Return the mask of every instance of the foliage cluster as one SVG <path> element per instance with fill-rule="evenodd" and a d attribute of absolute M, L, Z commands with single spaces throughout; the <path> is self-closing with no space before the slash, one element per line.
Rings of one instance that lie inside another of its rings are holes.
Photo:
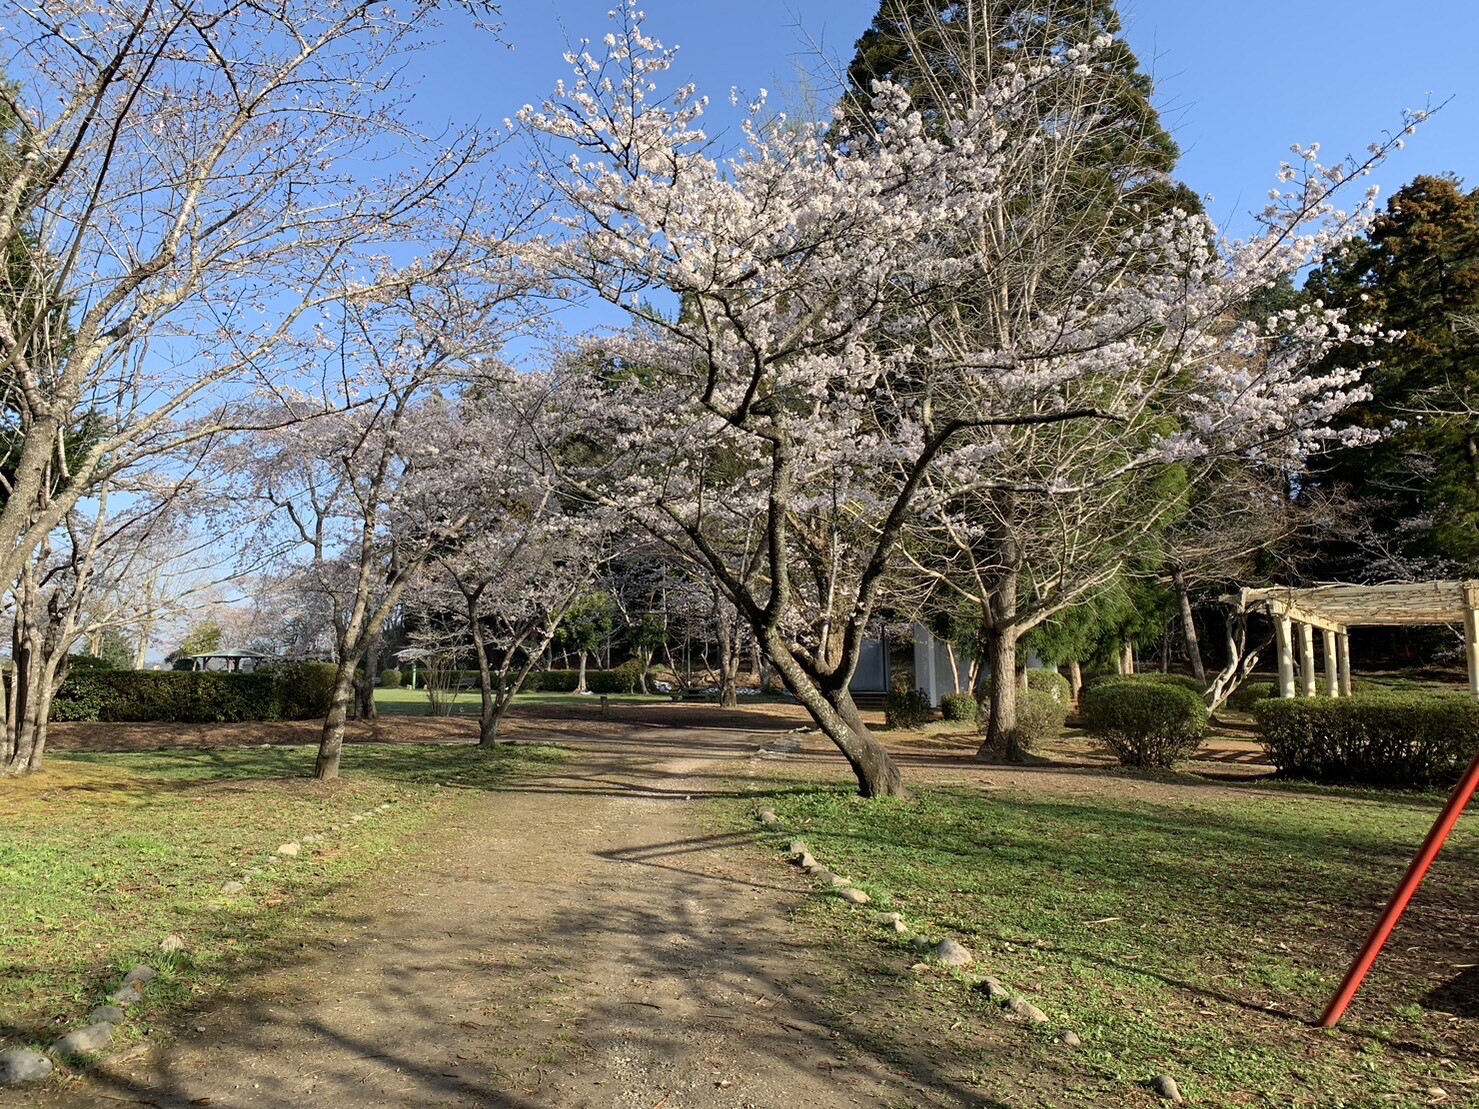
<path fill-rule="evenodd" d="M 934 709 L 928 698 L 921 690 L 912 689 L 895 689 L 884 698 L 885 724 L 886 728 L 915 728 L 934 720 Z"/>
<path fill-rule="evenodd" d="M 1125 676 L 1103 680 L 1085 690 L 1080 700 L 1080 715 L 1088 732 L 1108 745 L 1124 766 L 1142 768 L 1170 768 L 1200 747 L 1211 717 L 1200 696 L 1179 684 L 1157 680 L 1165 675 L 1150 675 L 1143 677 Z"/>
<path fill-rule="evenodd" d="M 948 721 L 965 722 L 975 722 L 978 717 L 978 703 L 971 694 L 952 694 L 944 694 L 941 698 L 940 706 L 943 718 Z"/>
<path fill-rule="evenodd" d="M 1069 693 L 1058 691 L 1055 686 L 1051 691 L 1032 687 L 1029 677 L 1029 688 L 1019 701 L 1016 733 L 1018 744 L 1023 751 L 1035 750 L 1061 735 L 1070 702 Z M 1033 673 L 1052 673 L 1047 671 L 1029 671 L 1029 676 Z"/>
<path fill-rule="evenodd" d="M 338 668 L 331 664 L 304 662 L 286 664 L 250 674 L 208 672 L 156 671 L 111 671 L 85 668 L 69 675 L 55 698 L 51 719 L 61 721 L 193 723 L 224 723 L 321 718 L 327 714 Z"/>
<path fill-rule="evenodd" d="M 1254 706 L 1262 744 L 1280 775 L 1331 783 L 1351 783 L 1408 788 L 1429 788 L 1453 783 L 1479 749 L 1479 704 L 1461 694 L 1402 692 L 1379 692 L 1338 699 L 1269 699 Z"/>
<path fill-rule="evenodd" d="M 399 688 L 402 683 L 402 675 L 400 670 L 396 669 L 387 669 L 381 673 L 379 681 L 380 686 L 392 689 Z"/>

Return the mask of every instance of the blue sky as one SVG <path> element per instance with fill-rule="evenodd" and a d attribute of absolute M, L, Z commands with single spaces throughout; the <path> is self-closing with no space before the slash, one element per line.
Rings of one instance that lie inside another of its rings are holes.
<path fill-rule="evenodd" d="M 1479 3 L 1468 0 L 1408 0 L 1400 4 L 1368 0 L 1128 0 L 1121 4 L 1130 43 L 1157 79 L 1160 107 L 1184 151 L 1181 175 L 1196 191 L 1213 196 L 1212 215 L 1235 232 L 1248 230 L 1247 211 L 1259 206 L 1290 143 L 1319 141 L 1327 155 L 1357 151 L 1395 123 L 1402 108 L 1453 100 L 1378 177 L 1384 195 L 1418 173 L 1454 170 L 1479 185 L 1479 66 L 1473 55 L 1479 36 Z M 648 26 L 665 43 L 681 46 L 680 71 L 721 103 L 731 86 L 780 92 L 797 87 L 798 66 L 824 74 L 809 39 L 844 61 L 876 10 L 876 0 L 647 0 Z M 606 13 L 617 0 L 512 0 L 503 6 L 509 50 L 462 34 L 432 54 L 421 96 L 423 117 L 500 120 L 547 90 L 567 70 L 560 57 L 568 37 L 600 39 L 609 27 Z"/>

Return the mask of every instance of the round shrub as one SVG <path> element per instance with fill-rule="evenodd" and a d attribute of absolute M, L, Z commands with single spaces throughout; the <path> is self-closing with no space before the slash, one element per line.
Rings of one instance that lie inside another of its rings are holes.
<path fill-rule="evenodd" d="M 1109 745 L 1122 765 L 1141 768 L 1168 768 L 1195 752 L 1200 746 L 1209 724 L 1209 713 L 1200 696 L 1178 684 L 1128 679 L 1103 681 L 1083 691 L 1079 712 L 1087 732 Z"/>
<path fill-rule="evenodd" d="M 1060 701 L 1053 693 L 1029 687 L 1028 692 L 1019 695 L 1017 728 L 1018 742 L 1023 750 L 1028 751 L 1039 749 L 1047 743 L 1060 737 L 1066 717 L 1069 699 L 1066 692 Z"/>
<path fill-rule="evenodd" d="M 948 721 L 967 722 L 972 722 L 976 720 L 978 715 L 978 706 L 974 697 L 969 694 L 952 694 L 942 695 L 940 705 L 943 718 Z"/>
<path fill-rule="evenodd" d="M 1226 706 L 1233 711 L 1248 713 L 1254 712 L 1258 703 L 1278 696 L 1278 686 L 1276 681 L 1262 680 L 1249 680 L 1242 683 L 1226 700 Z"/>
<path fill-rule="evenodd" d="M 400 687 L 402 683 L 402 676 L 400 670 L 396 669 L 389 669 L 382 671 L 380 677 L 380 686 L 387 689 L 396 689 Z"/>
<path fill-rule="evenodd" d="M 1028 689 L 1046 694 L 1065 707 L 1072 703 L 1072 687 L 1068 679 L 1054 670 L 1037 668 L 1031 668 L 1026 671 L 1026 676 Z"/>
<path fill-rule="evenodd" d="M 934 720 L 934 710 L 925 694 L 917 689 L 906 689 L 892 691 L 884 698 L 885 724 L 887 728 L 914 728 Z"/>
<path fill-rule="evenodd" d="M 608 673 L 613 687 L 613 692 L 630 694 L 640 691 L 646 668 L 641 659 L 633 658 L 619 665 Z M 590 682 L 588 674 L 588 687 L 597 692 L 594 684 Z"/>

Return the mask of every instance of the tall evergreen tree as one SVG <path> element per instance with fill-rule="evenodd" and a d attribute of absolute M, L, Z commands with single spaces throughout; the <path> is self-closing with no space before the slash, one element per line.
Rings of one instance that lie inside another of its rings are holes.
<path fill-rule="evenodd" d="M 1406 559 L 1412 572 L 1479 575 L 1479 190 L 1466 191 L 1455 176 L 1420 176 L 1394 194 L 1366 237 L 1310 275 L 1305 292 L 1331 306 L 1345 308 L 1352 324 L 1376 323 L 1399 334 L 1376 352 L 1380 363 L 1366 375 L 1372 398 L 1349 411 L 1348 423 L 1383 435 L 1375 445 L 1333 453 L 1320 473 L 1324 483 L 1346 486 L 1364 502 L 1377 538 Z M 1374 359 L 1371 347 L 1354 342 L 1337 349 L 1331 357 L 1337 365 L 1358 365 Z M 1339 560 L 1344 552 L 1336 551 L 1331 569 L 1350 572 Z"/>
<path fill-rule="evenodd" d="M 877 81 L 889 81 L 907 89 L 916 108 L 929 117 L 946 115 L 977 86 L 993 79 L 1002 63 L 1061 57 L 1087 44 L 1098 44 L 1092 56 L 1097 113 L 1077 116 L 1095 130 L 1090 156 L 1080 161 L 1081 186 L 1104 196 L 1107 204 L 1122 200 L 1126 189 L 1140 194 L 1147 207 L 1157 212 L 1176 207 L 1198 213 L 1202 207 L 1196 193 L 1170 177 L 1181 154 L 1152 103 L 1153 82 L 1122 35 L 1122 23 L 1114 0 L 881 0 L 877 15 L 857 43 L 848 74 L 848 106 L 856 108 L 867 102 Z"/>

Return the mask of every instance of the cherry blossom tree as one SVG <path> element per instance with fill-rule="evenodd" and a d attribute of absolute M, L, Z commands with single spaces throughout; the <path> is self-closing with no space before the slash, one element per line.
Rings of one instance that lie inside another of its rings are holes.
<path fill-rule="evenodd" d="M 625 503 L 654 534 L 704 565 L 750 625 L 775 668 L 852 765 L 865 796 L 900 793 L 899 771 L 863 725 L 847 690 L 871 617 L 907 526 L 950 529 L 962 499 L 1027 490 L 1039 498 L 1085 497 L 1139 473 L 1235 450 L 1305 451 L 1357 387 L 1357 372 L 1307 373 L 1311 355 L 1347 329 L 1320 305 L 1238 325 L 1236 308 L 1260 287 L 1322 255 L 1357 229 L 1370 204 L 1345 217 L 1329 197 L 1364 165 L 1320 166 L 1315 148 L 1289 167 L 1260 234 L 1248 242 L 1220 244 L 1203 216 L 1172 210 L 1114 234 L 1043 243 L 1033 215 L 1047 173 L 1068 164 L 1074 112 L 1094 112 L 1093 97 L 1074 98 L 1103 42 L 1020 63 L 1004 62 L 950 118 L 923 121 L 900 90 L 880 84 L 861 125 L 839 115 L 824 126 L 766 120 L 763 98 L 752 106 L 739 153 L 719 161 L 701 123 L 707 102 L 693 86 L 659 91 L 672 58 L 627 5 L 601 54 L 573 53 L 574 79 L 520 119 L 550 150 L 543 174 L 563 200 L 563 228 L 529 252 L 556 274 L 629 311 L 633 329 L 587 352 L 592 397 L 614 445 L 604 496 Z M 1042 443 L 1041 463 L 1021 473 L 1013 442 Z M 1093 467 L 1060 463 L 1052 443 Z"/>
<path fill-rule="evenodd" d="M 5 258 L 8 308 L 0 317 L 0 374 L 16 434 L 7 437 L 0 521 L 0 580 L 10 581 L 28 556 L 100 479 L 149 457 L 240 423 L 246 414 L 228 403 L 240 384 L 278 384 L 313 360 L 321 314 L 346 298 L 381 295 L 456 254 L 476 213 L 475 188 L 460 183 L 491 149 L 491 139 L 477 128 L 428 139 L 406 117 L 405 64 L 437 25 L 439 4 L 370 5 L 332 0 L 253 4 L 32 0 L 8 7 L 0 59 L 0 115 L 12 123 L 13 142 L 0 158 L 0 258 Z M 93 432 L 78 452 L 68 440 L 85 413 Z"/>

